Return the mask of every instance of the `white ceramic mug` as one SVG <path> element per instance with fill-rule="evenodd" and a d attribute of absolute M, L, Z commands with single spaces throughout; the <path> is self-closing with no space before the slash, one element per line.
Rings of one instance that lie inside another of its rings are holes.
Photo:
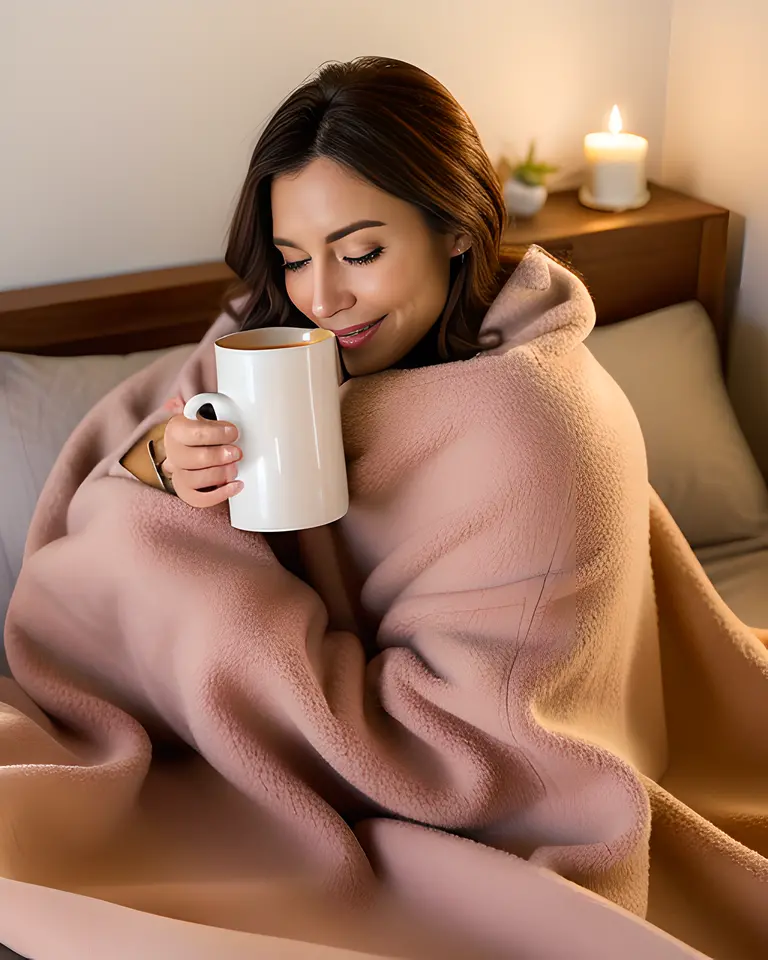
<path fill-rule="evenodd" d="M 229 499 L 230 521 L 234 528 L 265 533 L 304 529 L 331 523 L 346 514 L 349 502 L 341 424 L 338 350 L 334 335 L 326 330 L 277 327 L 238 332 L 218 339 L 214 344 L 219 392 L 194 395 L 185 405 L 184 416 L 194 420 L 204 404 L 211 404 L 218 419 L 232 421 L 238 428 L 242 459 L 238 463 L 238 479 L 243 482 L 243 490 Z"/>

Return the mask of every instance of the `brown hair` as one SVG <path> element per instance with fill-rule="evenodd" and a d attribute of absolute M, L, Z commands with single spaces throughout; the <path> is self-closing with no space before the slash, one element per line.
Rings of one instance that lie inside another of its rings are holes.
<path fill-rule="evenodd" d="M 501 239 L 507 216 L 500 181 L 468 115 L 444 86 L 420 68 L 398 60 L 363 56 L 349 62 L 324 64 L 316 75 L 292 92 L 269 120 L 256 145 L 230 230 L 225 260 L 241 282 L 233 293 L 246 296 L 235 317 L 244 328 L 283 325 L 307 326 L 310 322 L 295 308 L 287 296 L 281 256 L 273 246 L 270 190 L 272 177 L 297 172 L 315 158 L 324 157 L 346 166 L 380 189 L 418 207 L 435 231 L 468 235 L 472 245 L 463 257 L 452 259 L 450 292 L 438 329 L 438 351 L 441 359 L 466 357 L 480 349 L 476 341 L 480 323 L 503 280 L 520 260 L 520 252 L 501 254 Z"/>

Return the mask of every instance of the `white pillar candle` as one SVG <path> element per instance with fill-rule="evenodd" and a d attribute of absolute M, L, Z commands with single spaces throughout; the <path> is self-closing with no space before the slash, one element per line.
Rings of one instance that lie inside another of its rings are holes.
<path fill-rule="evenodd" d="M 622 132 L 622 121 L 618 106 L 614 105 L 609 124 L 610 132 L 590 133 L 584 138 L 584 152 L 587 163 L 587 173 L 586 180 L 579 193 L 579 199 L 586 206 L 601 210 L 620 211 L 641 207 L 650 200 L 645 173 L 645 161 L 649 142 L 642 137 Z"/>

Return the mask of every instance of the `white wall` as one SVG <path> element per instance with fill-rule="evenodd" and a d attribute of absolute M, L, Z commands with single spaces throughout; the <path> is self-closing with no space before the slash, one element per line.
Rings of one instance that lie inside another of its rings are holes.
<path fill-rule="evenodd" d="M 260 125 L 282 97 L 323 61 L 373 53 L 416 62 L 441 79 L 468 108 L 494 161 L 502 148 L 522 148 L 535 136 L 542 151 L 571 173 L 580 165 L 583 133 L 600 128 L 614 100 L 623 106 L 628 127 L 650 138 L 652 171 L 661 157 L 671 0 L 643 0 L 643 4 L 612 0 L 349 0 L 0 0 L 0 289 L 199 261 L 220 256 L 228 218 Z"/>
<path fill-rule="evenodd" d="M 762 0 L 674 0 L 663 165 L 663 181 L 732 210 L 729 281 L 735 302 L 730 381 L 731 396 L 747 435 L 768 476 L 768 2 Z"/>

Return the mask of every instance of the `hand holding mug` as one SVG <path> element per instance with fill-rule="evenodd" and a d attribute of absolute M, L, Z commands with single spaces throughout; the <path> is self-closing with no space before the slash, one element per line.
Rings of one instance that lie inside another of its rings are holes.
<path fill-rule="evenodd" d="M 306 529 L 331 523 L 346 514 L 349 501 L 340 412 L 338 347 L 335 336 L 327 330 L 280 327 L 270 327 L 234 333 L 215 342 L 218 393 L 199 393 L 184 405 L 185 426 L 173 419 L 166 430 L 166 453 L 176 492 L 192 506 L 209 506 L 229 499 L 230 523 L 238 529 L 267 533 Z M 218 420 L 208 422 L 197 419 L 201 408 L 210 403 Z"/>
<path fill-rule="evenodd" d="M 242 490 L 242 481 L 237 480 L 238 464 L 242 456 L 242 451 L 236 444 L 238 437 L 237 426 L 225 421 L 191 420 L 179 414 L 171 418 L 167 425 L 162 445 L 164 449 L 158 450 L 160 468 L 166 477 L 171 479 L 176 495 L 192 507 L 209 507 L 221 503 Z"/>

